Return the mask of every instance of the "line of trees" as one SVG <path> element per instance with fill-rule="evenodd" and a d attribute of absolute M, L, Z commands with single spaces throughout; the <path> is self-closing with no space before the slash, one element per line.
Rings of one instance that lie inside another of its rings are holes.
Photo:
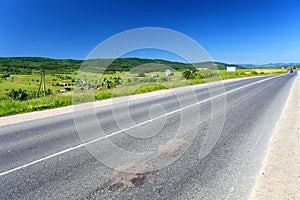
<path fill-rule="evenodd" d="M 147 73 L 157 71 L 165 71 L 165 69 L 170 68 L 178 71 L 187 70 L 185 69 L 193 70 L 196 68 L 208 67 L 212 67 L 220 69 L 226 69 L 228 65 L 223 63 L 213 62 L 198 63 L 192 64 L 168 61 L 156 59 L 125 58 L 111 59 L 93 59 L 85 61 L 81 60 L 63 59 L 55 59 L 35 57 L 11 57 L 7 58 L 0 58 L 0 74 L 39 74 L 42 67 L 50 74 L 67 74 L 76 73 L 79 69 L 84 71 L 91 72 L 101 73 L 112 74 L 118 71 L 129 71 L 133 73 Z"/>
<path fill-rule="evenodd" d="M 182 73 L 182 76 L 186 79 L 194 79 L 198 78 L 201 79 L 205 79 L 217 77 L 220 77 L 220 75 L 217 71 L 213 70 L 202 70 L 201 72 L 199 71 L 184 70 Z"/>

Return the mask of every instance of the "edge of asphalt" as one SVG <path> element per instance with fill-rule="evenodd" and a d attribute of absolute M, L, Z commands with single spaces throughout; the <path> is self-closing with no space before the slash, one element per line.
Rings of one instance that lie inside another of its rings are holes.
<path fill-rule="evenodd" d="M 289 93 L 289 96 L 271 137 L 269 141 L 268 148 L 259 173 L 256 178 L 256 180 L 249 197 L 250 200 L 265 200 L 269 199 L 276 200 L 286 199 L 293 200 L 300 199 L 300 77 L 298 74 Z"/>
<path fill-rule="evenodd" d="M 194 85 L 182 87 L 173 88 L 165 90 L 154 91 L 152 92 L 134 95 L 129 96 L 125 96 L 113 98 L 97 101 L 85 103 L 80 104 L 76 105 L 76 111 L 80 111 L 89 109 L 93 108 L 97 108 L 111 105 L 117 103 L 132 102 L 141 99 L 168 94 L 171 94 L 178 91 L 182 90 L 187 87 L 191 87 L 193 89 L 204 88 L 211 84 L 212 85 L 222 84 L 225 83 L 238 81 L 240 80 L 256 78 L 262 76 L 256 76 L 252 77 L 240 78 L 224 80 L 203 84 Z M 70 113 L 74 112 L 74 105 L 73 105 L 41 111 L 31 112 L 19 114 L 8 116 L 0 117 L 0 127 L 13 124 L 30 121 L 49 117 L 61 115 Z"/>

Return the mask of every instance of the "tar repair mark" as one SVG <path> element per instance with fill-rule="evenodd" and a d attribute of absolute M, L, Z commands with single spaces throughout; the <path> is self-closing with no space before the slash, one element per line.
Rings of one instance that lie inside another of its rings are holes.
<path fill-rule="evenodd" d="M 138 187 L 143 185 L 148 177 L 154 172 L 152 172 L 152 168 L 148 165 L 144 164 L 131 164 L 129 165 L 120 167 L 112 172 L 111 181 L 111 183 L 109 187 L 110 190 L 115 190 L 119 189 L 123 187 Z M 140 169 L 136 171 L 141 171 L 141 169 L 145 169 L 142 171 L 146 171 L 143 173 L 134 173 L 128 172 L 129 170 L 130 168 L 130 171 L 134 171 L 134 169 Z"/>

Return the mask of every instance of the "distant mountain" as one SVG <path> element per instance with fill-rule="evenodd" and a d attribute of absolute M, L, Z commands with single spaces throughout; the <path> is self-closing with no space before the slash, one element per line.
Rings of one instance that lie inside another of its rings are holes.
<path fill-rule="evenodd" d="M 298 68 L 300 65 L 300 63 L 270 63 L 266 64 L 237 64 L 240 66 L 247 68 L 274 68 L 289 67 L 296 65 Z"/>

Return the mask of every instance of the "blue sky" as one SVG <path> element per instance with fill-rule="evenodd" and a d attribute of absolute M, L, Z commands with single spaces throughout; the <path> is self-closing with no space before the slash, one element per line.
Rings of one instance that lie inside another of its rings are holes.
<path fill-rule="evenodd" d="M 70 1 L 48 0 L 0 0 L 0 56 L 35 56 L 57 58 L 63 58 L 84 59 L 99 43 L 116 34 L 129 29 L 144 27 L 161 27 L 176 30 L 192 38 L 205 48 L 213 60 L 230 63 L 255 63 L 253 64 L 276 62 L 300 62 L 300 1 L 296 0 L 200 0 L 196 1 L 156 0 L 127 0 L 122 1 L 112 0 L 95 1 L 89 0 Z M 151 53 L 147 51 L 142 57 L 173 59 L 167 54 Z"/>

